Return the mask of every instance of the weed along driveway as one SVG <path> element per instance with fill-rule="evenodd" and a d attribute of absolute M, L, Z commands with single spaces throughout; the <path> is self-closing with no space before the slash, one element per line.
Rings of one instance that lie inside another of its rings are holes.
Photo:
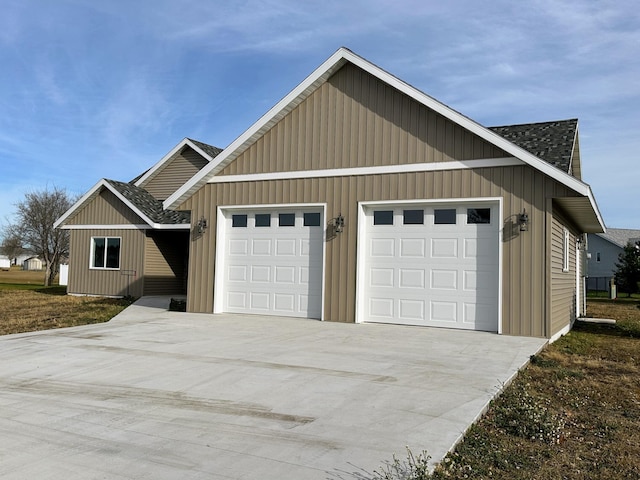
<path fill-rule="evenodd" d="M 488 333 L 374 324 L 342 324 L 298 319 L 236 315 L 203 315 L 166 312 L 160 299 L 150 298 L 129 307 L 109 323 L 0 337 L 0 477 L 6 480 L 30 478 L 66 479 L 365 479 L 395 452 L 403 457 L 407 445 L 416 453 L 424 449 L 438 461 L 479 415 L 496 392 L 546 343 L 543 339 L 501 336 Z"/>

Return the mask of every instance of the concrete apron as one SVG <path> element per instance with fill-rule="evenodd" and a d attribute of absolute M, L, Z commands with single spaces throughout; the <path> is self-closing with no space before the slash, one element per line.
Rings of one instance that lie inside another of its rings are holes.
<path fill-rule="evenodd" d="M 373 324 L 345 324 L 275 317 L 167 313 L 167 299 L 147 297 L 104 324 L 0 337 L 0 477 L 4 479 L 44 478 L 53 479 L 107 478 L 112 479 L 366 479 L 395 453 L 402 459 L 407 445 L 416 453 L 426 449 L 435 462 L 441 460 L 501 389 L 547 341 L 540 339 L 453 330 Z"/>

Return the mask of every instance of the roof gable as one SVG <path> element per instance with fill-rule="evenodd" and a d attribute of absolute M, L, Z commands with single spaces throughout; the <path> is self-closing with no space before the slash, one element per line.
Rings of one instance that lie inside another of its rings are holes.
<path fill-rule="evenodd" d="M 626 229 L 608 228 L 606 233 L 602 233 L 596 234 L 600 237 L 622 248 L 623 248 L 630 242 L 637 241 L 640 237 L 640 230 L 636 229 Z"/>
<path fill-rule="evenodd" d="M 192 176 L 215 158 L 222 150 L 218 148 L 189 138 L 185 138 L 157 163 L 141 175 L 130 182 L 136 186 L 146 188 L 157 198 L 163 200 L 177 189 Z M 186 152 L 194 152 L 196 156 L 186 154 Z M 176 168 L 171 167 L 177 163 Z"/>
<path fill-rule="evenodd" d="M 161 229 L 190 228 L 190 213 L 163 209 L 162 202 L 156 199 L 145 190 L 132 184 L 106 179 L 102 179 L 82 197 L 62 216 L 54 224 L 54 228 L 73 228 L 74 226 L 67 225 L 69 221 L 100 195 L 104 190 L 108 191 L 121 202 L 149 228 Z M 101 219 L 96 219 L 92 225 L 102 225 Z"/>
<path fill-rule="evenodd" d="M 454 110 L 355 54 L 346 48 L 340 48 L 318 68 L 217 156 L 215 160 L 208 164 L 168 198 L 164 202 L 165 208 L 176 208 L 192 195 L 210 179 L 218 174 L 257 140 L 323 84 L 336 72 L 347 63 L 352 63 L 396 89 L 465 129 L 566 186 L 584 198 L 579 206 L 579 223 L 583 223 L 588 231 L 602 231 L 604 224 L 589 186 L 576 178 L 548 163 L 521 147 Z"/>

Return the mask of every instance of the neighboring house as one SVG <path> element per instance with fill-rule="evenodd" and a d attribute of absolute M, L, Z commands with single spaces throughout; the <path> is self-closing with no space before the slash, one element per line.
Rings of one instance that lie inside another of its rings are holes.
<path fill-rule="evenodd" d="M 5 270 L 9 270 L 11 266 L 11 261 L 8 257 L 4 255 L 0 255 L 0 269 Z"/>
<path fill-rule="evenodd" d="M 42 260 L 40 258 L 36 257 L 30 257 L 26 259 L 22 262 L 23 270 L 26 270 L 39 271 L 44 269 L 44 264 Z"/>
<path fill-rule="evenodd" d="M 629 243 L 634 243 L 640 240 L 640 230 L 634 229 L 626 229 L 608 228 L 606 233 L 602 233 L 588 234 L 588 241 L 587 241 L 589 257 L 587 261 L 588 267 L 587 274 L 588 272 L 587 288 L 591 290 L 599 290 L 603 291 L 608 290 L 610 279 L 614 276 L 619 255 L 623 252 L 624 247 Z"/>
<path fill-rule="evenodd" d="M 69 293 L 110 295 L 186 292 L 189 312 L 229 312 L 295 316 L 342 322 L 376 322 L 482 330 L 507 334 L 555 338 L 569 330 L 575 317 L 583 312 L 584 284 L 580 267 L 585 233 L 604 232 L 604 225 L 590 187 L 583 182 L 576 120 L 485 128 L 344 48 L 339 50 L 223 151 L 186 139 L 150 170 L 130 183 L 102 180 L 55 223 L 71 231 Z M 179 281 L 186 272 L 187 288 Z M 160 278 L 166 288 L 154 288 Z"/>

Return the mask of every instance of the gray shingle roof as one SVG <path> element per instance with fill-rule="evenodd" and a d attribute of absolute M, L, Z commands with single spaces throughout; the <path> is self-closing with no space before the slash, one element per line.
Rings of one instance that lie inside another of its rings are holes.
<path fill-rule="evenodd" d="M 634 229 L 625 229 L 607 228 L 607 233 L 597 234 L 597 235 L 623 248 L 630 242 L 634 242 L 640 239 L 640 230 Z"/>
<path fill-rule="evenodd" d="M 223 151 L 220 148 L 189 138 L 188 139 L 209 155 L 212 157 L 215 157 Z"/>
<path fill-rule="evenodd" d="M 550 164 L 566 172 L 569 170 L 577 128 L 578 119 L 565 120 L 537 123 L 491 127 L 487 127 L 511 142 Z"/>
<path fill-rule="evenodd" d="M 164 210 L 162 202 L 156 199 L 144 189 L 131 184 L 107 179 L 105 181 L 109 183 L 113 187 L 142 213 L 148 217 L 153 223 L 171 225 L 190 224 L 190 213 L 170 210 Z"/>

